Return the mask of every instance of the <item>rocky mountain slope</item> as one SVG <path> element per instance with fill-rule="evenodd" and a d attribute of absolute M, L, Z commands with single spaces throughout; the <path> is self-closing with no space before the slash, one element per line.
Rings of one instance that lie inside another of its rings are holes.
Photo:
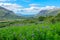
<path fill-rule="evenodd" d="M 59 12 L 60 14 L 60 9 L 49 9 L 51 10 L 44 9 L 46 10 L 42 10 L 37 14 L 40 16 L 56 16 Z"/>

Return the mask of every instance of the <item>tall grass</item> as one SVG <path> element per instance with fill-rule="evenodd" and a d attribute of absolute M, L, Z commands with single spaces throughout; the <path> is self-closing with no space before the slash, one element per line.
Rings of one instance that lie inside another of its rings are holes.
<path fill-rule="evenodd" d="M 50 24 L 51 23 L 47 24 L 46 23 L 42 24 L 34 24 L 21 26 L 11 26 L 3 28 L 0 28 L 0 40 L 60 40 L 60 23 Z"/>

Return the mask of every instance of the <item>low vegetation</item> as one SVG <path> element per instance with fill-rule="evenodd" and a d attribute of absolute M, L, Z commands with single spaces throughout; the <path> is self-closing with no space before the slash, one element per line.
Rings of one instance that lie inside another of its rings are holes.
<path fill-rule="evenodd" d="M 0 29 L 0 40 L 60 40 L 60 23 L 50 24 L 51 23 L 46 24 L 48 23 L 41 24 L 37 24 L 37 25 L 33 23 L 34 24 L 29 25 L 19 26 L 12 26 L 1 28 Z"/>
<path fill-rule="evenodd" d="M 1 21 L 0 24 L 0 40 L 60 40 L 60 12 L 57 16 L 53 16 L 45 17 L 40 17 L 36 19 L 30 19 L 32 20 L 28 19 L 20 20 L 6 21 Z"/>

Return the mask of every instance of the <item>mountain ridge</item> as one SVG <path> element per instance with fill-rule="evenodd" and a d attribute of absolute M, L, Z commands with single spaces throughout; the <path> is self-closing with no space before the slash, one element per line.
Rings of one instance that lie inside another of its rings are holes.
<path fill-rule="evenodd" d="M 60 14 L 60 8 L 48 9 L 50 10 L 46 9 L 40 10 L 41 11 L 34 15 L 20 15 L 20 16 L 15 13 L 12 11 L 7 9 L 0 6 L 0 20 L 3 19 L 15 19 L 28 18 L 37 18 L 39 16 L 54 16 L 58 14 L 59 12 Z"/>
<path fill-rule="evenodd" d="M 60 8 L 58 9 L 59 8 L 55 9 L 49 9 L 51 10 L 44 9 L 46 10 L 41 10 L 38 14 L 38 15 L 43 16 L 54 16 L 58 14 L 59 12 L 60 14 Z"/>
<path fill-rule="evenodd" d="M 21 18 L 17 15 L 12 11 L 7 9 L 0 6 L 0 20 L 3 19 L 16 19 Z"/>

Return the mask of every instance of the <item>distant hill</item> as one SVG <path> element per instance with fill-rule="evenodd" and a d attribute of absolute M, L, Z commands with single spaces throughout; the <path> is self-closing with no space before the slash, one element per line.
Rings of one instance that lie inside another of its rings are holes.
<path fill-rule="evenodd" d="M 37 14 L 40 16 L 56 16 L 59 12 L 60 14 L 60 9 L 51 9 L 49 10 L 45 9 L 47 10 L 42 10 Z"/>
<path fill-rule="evenodd" d="M 19 19 L 21 17 L 17 15 L 14 13 L 14 12 L 4 8 L 0 6 L 0 20 L 5 19 Z"/>

